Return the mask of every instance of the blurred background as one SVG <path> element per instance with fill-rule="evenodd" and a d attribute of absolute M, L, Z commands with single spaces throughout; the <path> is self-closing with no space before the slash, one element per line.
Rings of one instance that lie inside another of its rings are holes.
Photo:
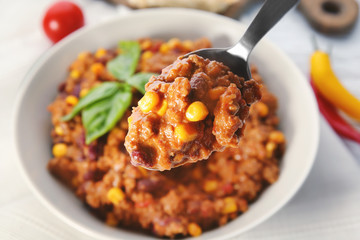
<path fill-rule="evenodd" d="M 15 0 L 11 1 L 0 0 L 0 150 L 1 154 L 0 169 L 0 188 L 7 190 L 0 196 L 0 239 L 39 239 L 88 239 L 87 237 L 52 217 L 51 213 L 44 209 L 26 186 L 14 161 L 13 146 L 8 142 L 12 137 L 11 122 L 12 106 L 16 96 L 16 91 L 26 73 L 41 55 L 55 44 L 45 34 L 42 23 L 45 13 L 56 0 Z M 310 81 L 310 58 L 314 52 L 314 37 L 320 49 L 330 54 L 332 68 L 342 85 L 356 98 L 360 100 L 360 27 L 358 13 L 359 0 L 302 0 L 299 6 L 284 17 L 265 37 L 272 42 L 287 54 Z M 324 239 L 339 239 L 345 235 L 349 239 L 360 239 L 360 217 L 350 214 L 358 204 L 350 201 L 354 190 L 350 190 L 345 198 L 332 198 L 333 206 L 350 204 L 340 222 L 332 221 L 333 215 L 322 215 L 318 220 L 322 223 L 315 229 L 292 218 L 293 228 L 281 230 L 276 228 L 276 222 L 286 221 L 292 212 L 301 209 L 308 209 L 306 204 L 311 204 L 316 191 L 309 191 L 307 187 L 313 184 L 316 175 L 326 179 L 326 173 L 319 171 L 331 163 L 324 159 L 317 162 L 311 175 L 297 197 L 282 211 L 270 220 L 244 235 L 244 239 L 306 239 L 310 237 Z M 128 14 L 141 8 L 162 6 L 193 7 L 216 12 L 238 20 L 246 25 L 250 23 L 259 9 L 263 1 L 247 0 L 169 0 L 147 1 L 125 0 L 71 0 L 82 9 L 85 21 L 84 27 L 90 26 L 118 15 Z M 359 173 L 360 155 L 360 138 L 356 141 L 358 135 L 342 133 L 337 130 L 338 139 L 331 143 L 345 145 L 355 162 L 348 165 Z M 354 132 L 360 131 L 360 123 L 340 112 L 341 117 L 352 127 Z M 348 179 L 344 176 L 337 180 L 341 189 L 355 185 L 351 181 L 356 178 Z M 40 213 L 45 215 L 46 223 L 34 221 L 31 216 Z M 323 118 L 322 127 L 333 132 Z M 326 187 L 336 183 L 329 178 Z M 21 215 L 16 209 L 28 208 Z M 341 167 L 342 156 L 336 158 Z M 323 147 L 335 147 L 328 145 L 323 142 Z M 23 226 L 24 230 L 19 232 L 19 226 Z M 354 136 L 353 140 L 349 140 L 349 135 Z M 360 109 L 359 104 L 353 107 Z M 342 98 L 339 94 L 334 98 Z"/>

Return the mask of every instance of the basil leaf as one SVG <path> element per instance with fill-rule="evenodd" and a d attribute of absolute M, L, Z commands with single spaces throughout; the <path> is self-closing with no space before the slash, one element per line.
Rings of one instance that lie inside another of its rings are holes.
<path fill-rule="evenodd" d="M 81 98 L 79 102 L 78 103 L 69 114 L 61 118 L 62 121 L 66 121 L 70 120 L 74 117 L 84 108 L 96 102 L 113 95 L 116 93 L 121 86 L 121 83 L 115 82 L 105 82 L 89 91 L 89 92 L 85 97 Z"/>
<path fill-rule="evenodd" d="M 143 94 L 145 94 L 145 86 L 146 84 L 153 75 L 157 75 L 158 74 L 150 73 L 145 73 L 141 72 L 143 73 L 138 73 L 125 80 L 128 84 L 134 87 Z"/>
<path fill-rule="evenodd" d="M 117 92 L 111 96 L 94 103 L 88 106 L 83 110 L 82 114 L 82 118 L 83 124 L 86 130 L 86 144 L 90 143 L 94 140 L 105 134 L 113 128 L 121 118 L 130 105 L 132 98 L 131 87 L 126 84 L 121 84 L 121 88 Z"/>
<path fill-rule="evenodd" d="M 114 76 L 119 80 L 125 80 L 132 76 L 135 72 L 139 59 L 141 51 L 141 49 L 140 44 L 136 41 L 120 41 L 118 45 L 121 51 L 121 54 L 120 54 L 115 58 L 107 63 L 107 70 Z"/>
<path fill-rule="evenodd" d="M 82 115 L 82 121 L 84 126 L 86 130 L 91 130 L 95 127 L 92 125 L 96 124 L 93 122 L 99 121 L 96 119 L 101 119 L 103 115 L 104 116 L 106 117 L 107 113 L 111 107 L 111 97 L 107 98 L 99 101 L 95 103 L 94 103 L 83 110 Z"/>

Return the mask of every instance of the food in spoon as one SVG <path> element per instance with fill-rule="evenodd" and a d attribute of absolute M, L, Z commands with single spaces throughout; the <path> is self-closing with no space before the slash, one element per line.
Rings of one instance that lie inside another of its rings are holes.
<path fill-rule="evenodd" d="M 208 158 L 213 151 L 221 151 L 228 147 L 237 147 L 245 127 L 245 120 L 248 116 L 250 105 L 260 99 L 261 95 L 259 85 L 253 80 L 245 80 L 231 72 L 228 67 L 219 62 L 213 61 L 194 55 L 184 58 L 180 58 L 171 65 L 162 70 L 162 74 L 151 78 L 146 86 L 146 93 L 135 108 L 129 119 L 129 131 L 125 140 L 125 146 L 131 157 L 133 165 L 144 167 L 148 169 L 167 170 L 176 167 Z"/>

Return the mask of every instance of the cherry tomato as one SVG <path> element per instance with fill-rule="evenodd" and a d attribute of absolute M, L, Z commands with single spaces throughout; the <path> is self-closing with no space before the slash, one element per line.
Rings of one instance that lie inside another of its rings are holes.
<path fill-rule="evenodd" d="M 43 19 L 43 28 L 45 32 L 49 39 L 55 43 L 57 42 L 69 34 L 83 26 L 84 26 L 84 17 L 82 11 L 76 4 L 66 1 L 59 1 L 49 7 Z"/>

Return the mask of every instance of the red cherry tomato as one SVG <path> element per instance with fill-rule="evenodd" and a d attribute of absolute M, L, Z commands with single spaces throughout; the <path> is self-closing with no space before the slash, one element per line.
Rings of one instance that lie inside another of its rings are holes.
<path fill-rule="evenodd" d="M 80 8 L 76 4 L 66 1 L 59 1 L 49 7 L 43 19 L 43 28 L 45 32 L 49 39 L 55 43 L 57 42 L 69 34 L 83 26 L 84 26 L 84 17 L 82 12 Z"/>

